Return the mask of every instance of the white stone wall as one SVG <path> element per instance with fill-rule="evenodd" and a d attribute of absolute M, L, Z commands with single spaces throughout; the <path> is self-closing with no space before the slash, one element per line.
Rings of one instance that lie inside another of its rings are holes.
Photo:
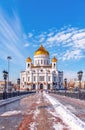
<path fill-rule="evenodd" d="M 62 73 L 58 73 L 56 61 L 55 63 L 53 61 L 52 66 L 51 68 L 50 65 L 50 60 L 49 56 L 43 55 L 36 55 L 38 56 L 34 56 L 34 67 L 32 67 L 32 63 L 28 62 L 30 63 L 26 62 L 26 69 L 25 71 L 20 73 L 20 88 L 23 89 L 23 90 L 28 88 L 31 89 L 33 88 L 33 84 L 34 85 L 36 86 L 36 90 L 40 89 L 40 84 L 43 84 L 43 89 L 47 89 L 50 84 L 50 89 L 53 89 L 58 87 L 59 81 L 59 77 L 61 77 L 61 83 L 63 83 L 63 71 Z M 39 78 L 41 78 L 39 77 L 43 78 L 40 76 L 44 76 L 44 80 L 42 81 L 41 82 Z M 49 78 L 50 76 L 50 80 L 49 82 Z M 53 83 L 55 84 L 53 87 Z M 34 80 L 35 77 L 35 82 Z M 29 63 L 29 67 L 28 65 Z M 53 65 L 55 64 L 55 66 Z M 57 82 L 57 86 L 56 84 Z"/>
<path fill-rule="evenodd" d="M 46 66 L 50 64 L 50 60 L 49 56 L 43 55 L 36 55 L 38 56 L 34 56 L 34 66 Z"/>

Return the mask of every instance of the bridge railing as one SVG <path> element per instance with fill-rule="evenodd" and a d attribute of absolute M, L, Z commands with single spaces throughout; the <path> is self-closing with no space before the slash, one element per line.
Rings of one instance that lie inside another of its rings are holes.
<path fill-rule="evenodd" d="M 16 91 L 12 92 L 6 92 L 8 93 L 4 92 L 0 92 L 0 100 L 14 97 L 28 94 L 35 93 L 35 91 Z"/>
<path fill-rule="evenodd" d="M 64 90 L 62 91 L 54 91 L 53 93 L 64 96 L 66 96 L 78 99 L 85 100 L 85 91 L 77 92 L 79 91 L 75 92 L 71 92 L 69 91 L 65 92 Z"/>

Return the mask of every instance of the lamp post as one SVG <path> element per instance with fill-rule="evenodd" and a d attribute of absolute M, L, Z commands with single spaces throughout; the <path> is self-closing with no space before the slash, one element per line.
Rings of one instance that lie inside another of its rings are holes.
<path fill-rule="evenodd" d="M 3 76 L 5 83 L 5 85 L 3 95 L 3 99 L 6 99 L 7 97 L 6 89 L 7 89 L 6 85 L 7 75 L 8 77 L 8 72 L 4 70 L 3 72 Z"/>
<path fill-rule="evenodd" d="M 18 88 L 20 91 L 20 78 L 18 78 L 17 81 Z"/>
<path fill-rule="evenodd" d="M 83 73 L 82 69 L 81 71 L 77 72 L 79 84 L 79 88 L 78 89 L 79 93 L 79 97 L 80 99 L 80 94 L 81 86 L 81 82 L 83 74 Z"/>
<path fill-rule="evenodd" d="M 18 96 L 19 96 L 20 90 L 20 78 L 18 78 L 17 81 L 18 92 Z"/>
<path fill-rule="evenodd" d="M 65 91 L 65 96 L 66 96 L 67 84 L 67 78 L 64 79 Z"/>
<path fill-rule="evenodd" d="M 12 59 L 11 56 L 9 56 L 7 57 L 8 61 L 8 86 L 7 87 L 9 87 L 9 76 L 10 64 L 10 60 Z M 6 88 L 8 89 L 10 88 Z"/>

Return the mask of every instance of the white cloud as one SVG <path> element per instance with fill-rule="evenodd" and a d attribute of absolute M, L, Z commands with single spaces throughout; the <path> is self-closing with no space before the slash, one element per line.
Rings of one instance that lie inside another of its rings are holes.
<path fill-rule="evenodd" d="M 79 59 L 83 57 L 84 57 L 82 53 L 81 54 L 81 50 L 70 50 L 72 51 L 68 50 L 66 52 L 60 59 L 65 60 L 75 59 Z"/>
<path fill-rule="evenodd" d="M 28 33 L 28 38 L 32 38 L 33 37 L 33 33 Z"/>
<path fill-rule="evenodd" d="M 39 34 L 39 33 L 35 35 L 35 31 L 33 35 L 33 31 L 27 34 L 30 34 L 28 35 L 30 39 L 28 39 L 28 43 L 32 43 L 33 48 L 34 47 L 38 46 L 37 47 L 41 44 L 46 47 L 51 54 L 53 55 L 55 55 L 53 54 L 58 55 L 59 59 L 64 60 L 68 60 L 73 59 L 75 60 L 80 59 L 84 57 L 85 57 L 84 55 L 85 49 L 85 28 L 81 29 L 75 27 L 71 27 L 71 24 L 70 26 L 61 28 L 62 29 L 58 30 L 55 28 L 50 29 L 46 32 L 43 32 Z M 31 42 L 30 40 L 31 38 Z M 37 46 L 36 44 L 37 42 Z M 60 52 L 59 50 L 60 48 Z"/>
<path fill-rule="evenodd" d="M 31 44 L 28 43 L 24 43 L 26 44 L 23 46 L 27 47 Z"/>
<path fill-rule="evenodd" d="M 39 41 L 40 43 L 44 41 L 46 39 L 43 37 L 41 37 Z"/>
<path fill-rule="evenodd" d="M 54 32 L 52 32 L 47 35 L 49 37 L 50 37 L 54 35 Z"/>

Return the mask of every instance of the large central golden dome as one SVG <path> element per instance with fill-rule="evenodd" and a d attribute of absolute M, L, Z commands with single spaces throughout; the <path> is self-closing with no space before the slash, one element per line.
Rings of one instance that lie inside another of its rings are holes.
<path fill-rule="evenodd" d="M 34 56 L 39 55 L 45 55 L 49 56 L 49 52 L 41 45 L 38 50 L 35 51 Z"/>

